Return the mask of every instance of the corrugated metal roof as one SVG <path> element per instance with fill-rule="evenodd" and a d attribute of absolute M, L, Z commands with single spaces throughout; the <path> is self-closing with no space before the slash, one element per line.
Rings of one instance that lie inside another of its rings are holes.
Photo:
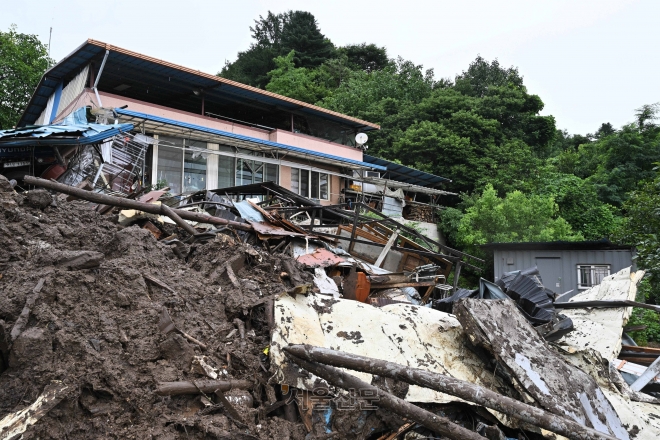
<path fill-rule="evenodd" d="M 348 165 L 355 167 L 381 170 L 385 170 L 385 167 L 378 165 L 332 155 L 274 142 L 219 130 L 197 125 L 124 109 L 116 108 L 115 110 L 119 115 L 145 121 L 152 121 L 161 124 L 165 124 L 197 132 L 206 133 L 223 138 L 223 143 L 241 148 L 255 149 L 264 149 L 258 147 L 264 147 L 273 148 L 290 152 L 296 155 L 309 158 L 323 159 L 323 161 L 346 167 Z"/>
<path fill-rule="evenodd" d="M 451 182 L 452 180 L 447 178 L 441 177 L 383 159 L 364 154 L 363 160 L 368 163 L 385 167 L 390 174 L 390 178 L 397 181 L 427 187 L 433 187 L 444 182 Z"/>
<path fill-rule="evenodd" d="M 631 250 L 635 246 L 623 245 L 618 245 L 613 243 L 606 239 L 594 241 L 575 241 L 531 242 L 499 243 L 490 243 L 479 246 L 484 249 L 513 250 Z"/>
<path fill-rule="evenodd" d="M 135 127 L 131 124 L 106 125 L 89 123 L 91 124 L 30 126 L 15 129 L 0 131 L 0 145 L 7 146 L 58 145 L 83 145 L 96 143 L 113 136 L 122 132 L 129 132 Z"/>
<path fill-rule="evenodd" d="M 179 88 L 188 92 L 194 88 L 202 88 L 210 96 L 216 96 L 231 100 L 232 99 L 247 103 L 252 102 L 279 107 L 288 111 L 296 111 L 343 123 L 364 131 L 379 129 L 379 125 L 270 92 L 213 75 L 148 56 L 95 40 L 90 39 L 44 74 L 25 112 L 19 122 L 19 126 L 33 123 L 45 108 L 48 98 L 61 81 L 84 68 L 89 62 L 102 56 L 106 49 L 110 51 L 108 63 L 123 71 L 122 75 L 131 75 L 131 69 L 137 69 L 147 82 L 176 79 L 184 83 L 176 85 L 173 80 L 170 84 L 174 89 Z"/>

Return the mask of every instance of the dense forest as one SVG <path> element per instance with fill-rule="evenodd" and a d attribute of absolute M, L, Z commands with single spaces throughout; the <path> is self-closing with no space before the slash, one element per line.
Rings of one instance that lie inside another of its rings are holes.
<path fill-rule="evenodd" d="M 606 122 L 589 134 L 570 134 L 558 127 L 553 116 L 541 116 L 544 105 L 541 97 L 528 92 L 518 68 L 501 66 L 497 60 L 488 61 L 479 56 L 453 79 L 435 77 L 434 72 L 403 58 L 392 58 L 382 46 L 364 43 L 338 47 L 322 33 L 311 12 L 292 11 L 260 17 L 250 29 L 254 42 L 221 70 L 221 76 L 380 124 L 383 129 L 370 135 L 369 153 L 454 180 L 445 188 L 461 195 L 444 200 L 440 226 L 450 245 L 476 255 L 488 257 L 478 246 L 490 242 L 610 239 L 615 242 L 638 246 L 638 266 L 648 271 L 640 291 L 640 299 L 660 303 L 660 252 L 658 238 L 660 231 L 660 177 L 656 168 L 660 159 L 660 127 L 656 122 L 660 110 L 656 104 L 644 105 L 631 114 L 631 123 L 617 128 Z M 637 335 L 638 339 L 660 340 L 660 326 L 656 312 L 637 310 L 634 322 L 648 324 L 646 333 Z"/>
<path fill-rule="evenodd" d="M 637 266 L 648 271 L 640 289 L 640 299 L 660 304 L 660 175 L 656 169 L 660 160 L 660 107 L 650 103 L 631 112 L 629 124 L 617 128 L 606 122 L 589 134 L 571 134 L 559 128 L 553 116 L 541 116 L 544 105 L 541 97 L 529 93 L 519 70 L 479 56 L 452 79 L 436 77 L 433 71 L 404 58 L 395 58 L 379 45 L 362 43 L 338 47 L 322 33 L 315 18 L 310 12 L 292 11 L 260 17 L 250 29 L 254 42 L 224 67 L 218 75 L 380 124 L 383 129 L 370 133 L 369 153 L 454 180 L 445 189 L 461 194 L 443 199 L 439 227 L 451 246 L 487 258 L 479 246 L 491 242 L 609 239 L 638 247 Z M 23 35 L 14 28 L 0 34 L 0 125 L 10 127 L 26 103 L 40 76 L 50 63 L 45 48 L 35 36 Z M 660 325 L 656 312 L 636 309 L 634 322 L 649 326 L 637 339 L 660 340 Z"/>

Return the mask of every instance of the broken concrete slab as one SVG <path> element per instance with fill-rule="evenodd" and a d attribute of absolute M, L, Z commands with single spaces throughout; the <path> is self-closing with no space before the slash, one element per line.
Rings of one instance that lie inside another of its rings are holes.
<path fill-rule="evenodd" d="M 275 377 L 277 381 L 300 389 L 313 390 L 318 377 L 300 374 L 300 370 L 287 359 L 282 348 L 289 344 L 308 344 L 376 358 L 447 375 L 505 393 L 515 394 L 507 384 L 492 373 L 484 362 L 465 346 L 468 342 L 459 323 L 454 316 L 428 308 L 394 303 L 380 308 L 354 301 L 311 294 L 306 296 L 298 295 L 294 298 L 285 294 L 275 302 L 275 325 L 270 348 L 271 364 L 275 366 Z M 417 386 L 410 386 L 405 399 L 412 402 L 427 402 L 446 403 L 461 399 Z M 364 373 L 355 373 L 358 377 L 370 383 L 372 375 Z"/>
<path fill-rule="evenodd" d="M 491 352 L 498 362 L 498 367 L 504 370 L 520 393 L 529 396 L 543 408 L 556 414 L 570 418 L 584 425 L 621 439 L 629 439 L 630 435 L 615 410 L 593 378 L 583 371 L 566 362 L 559 354 L 555 353 L 519 311 L 512 300 L 496 300 L 462 299 L 454 307 L 454 312 L 472 343 Z"/>
<path fill-rule="evenodd" d="M 610 361 L 616 358 L 621 350 L 623 326 L 627 323 L 633 307 L 616 308 L 563 309 L 562 313 L 573 321 L 574 331 L 563 337 L 560 342 L 577 348 L 594 347 L 605 358 Z M 644 275 L 644 271 L 631 272 L 630 267 L 604 278 L 600 284 L 571 298 L 570 302 L 594 301 L 635 300 L 638 285 Z"/>

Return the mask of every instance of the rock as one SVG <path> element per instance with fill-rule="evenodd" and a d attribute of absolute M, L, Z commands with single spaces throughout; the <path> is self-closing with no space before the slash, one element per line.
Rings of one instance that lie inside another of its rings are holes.
<path fill-rule="evenodd" d="M 179 369 L 187 371 L 190 370 L 193 358 L 195 353 L 190 344 L 179 334 L 171 333 L 167 339 L 159 345 L 160 352 L 162 357 L 174 363 Z"/>
<path fill-rule="evenodd" d="M 14 192 L 13 187 L 13 186 L 9 180 L 4 176 L 0 174 L 0 192 L 12 193 Z"/>
<path fill-rule="evenodd" d="M 27 203 L 34 207 L 38 208 L 42 210 L 49 206 L 53 202 L 53 198 L 51 194 L 47 190 L 43 189 L 30 190 L 32 191 L 27 192 Z"/>
<path fill-rule="evenodd" d="M 15 368 L 36 363 L 41 363 L 47 366 L 50 364 L 50 358 L 52 354 L 52 340 L 51 335 L 42 328 L 33 327 L 24 331 L 14 342 L 9 355 L 9 367 Z"/>

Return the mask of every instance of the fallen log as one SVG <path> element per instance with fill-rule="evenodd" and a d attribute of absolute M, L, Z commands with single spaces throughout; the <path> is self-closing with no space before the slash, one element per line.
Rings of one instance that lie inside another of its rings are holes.
<path fill-rule="evenodd" d="M 562 435 L 570 439 L 580 440 L 615 439 L 609 436 L 571 420 L 519 401 L 474 384 L 430 371 L 414 368 L 386 361 L 320 347 L 303 344 L 284 347 L 284 351 L 304 360 L 322 363 L 336 367 L 345 368 L 402 381 L 458 397 L 462 399 L 500 412 L 555 433 Z"/>
<path fill-rule="evenodd" d="M 446 418 L 432 413 L 416 406 L 359 379 L 339 369 L 308 361 L 287 353 L 291 360 L 304 369 L 337 387 L 363 391 L 369 391 L 369 398 L 363 397 L 361 392 L 357 399 L 367 400 L 372 404 L 376 404 L 380 407 L 386 408 L 399 415 L 414 421 L 435 432 L 452 439 L 484 440 L 482 436 L 459 425 Z"/>
<path fill-rule="evenodd" d="M 161 209 L 161 205 L 137 201 L 84 190 L 56 182 L 26 175 L 23 180 L 27 184 L 45 188 L 65 194 L 72 195 L 81 199 L 100 204 L 115 206 L 128 209 L 134 209 L 157 215 L 162 215 L 165 213 Z M 228 226 L 241 230 L 249 231 L 253 230 L 251 225 L 208 215 L 179 209 L 174 209 L 170 208 L 170 210 L 178 215 L 182 219 L 204 223 Z M 171 219 L 176 222 L 175 218 Z"/>
<path fill-rule="evenodd" d="M 189 381 L 167 382 L 158 383 L 156 390 L 156 394 L 163 395 L 168 395 L 199 394 L 201 392 L 213 394 L 216 390 L 229 391 L 232 389 L 248 389 L 253 385 L 252 382 L 245 380 L 230 380 L 226 381 L 214 380 L 196 380 L 194 383 Z"/>

